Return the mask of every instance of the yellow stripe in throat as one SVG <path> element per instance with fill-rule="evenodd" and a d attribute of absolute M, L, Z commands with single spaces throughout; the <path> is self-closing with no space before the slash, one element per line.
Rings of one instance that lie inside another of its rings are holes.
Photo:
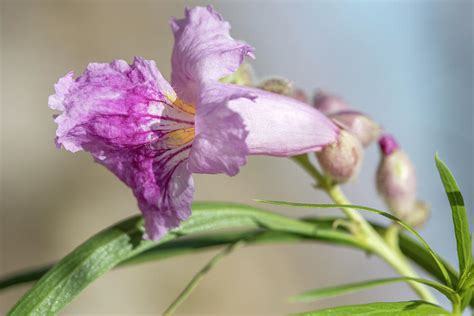
<path fill-rule="evenodd" d="M 195 133 L 195 128 L 193 127 L 189 127 L 191 128 L 187 128 L 175 130 L 167 134 L 163 140 L 163 143 L 167 145 L 170 148 L 174 148 L 179 147 L 186 144 L 190 142 L 194 139 Z"/>
<path fill-rule="evenodd" d="M 171 102 L 171 106 L 186 113 L 193 115 L 196 113 L 196 109 L 194 104 L 188 103 L 180 99 L 175 95 L 167 95 L 168 100 Z"/>

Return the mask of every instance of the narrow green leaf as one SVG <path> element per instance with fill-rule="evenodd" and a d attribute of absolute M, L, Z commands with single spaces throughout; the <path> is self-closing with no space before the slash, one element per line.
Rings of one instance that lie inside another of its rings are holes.
<path fill-rule="evenodd" d="M 255 200 L 258 202 L 269 204 L 279 205 L 284 206 L 290 206 L 304 208 L 349 208 L 366 211 L 380 215 L 389 219 L 399 224 L 414 235 L 423 245 L 428 251 L 438 266 L 442 273 L 446 283 L 450 287 L 452 287 L 452 282 L 449 274 L 446 268 L 443 263 L 438 257 L 438 256 L 431 248 L 428 244 L 415 229 L 390 213 L 385 212 L 369 207 L 362 206 L 358 205 L 342 204 L 320 204 L 300 203 L 283 201 L 261 200 Z"/>
<path fill-rule="evenodd" d="M 436 154 L 435 158 L 436 164 L 438 170 L 451 207 L 455 234 L 457 245 L 457 251 L 459 263 L 459 268 L 461 276 L 469 269 L 472 263 L 472 242 L 470 236 L 469 226 L 467 214 L 462 195 L 454 177 L 445 163 Z"/>
<path fill-rule="evenodd" d="M 86 286 L 102 274 L 115 266 L 121 261 L 153 246 L 154 242 L 142 240 L 142 233 L 143 221 L 141 217 L 135 216 L 99 233 L 77 248 L 56 265 L 43 277 L 17 302 L 8 315 L 48 315 L 55 314 L 76 296 Z M 174 237 L 170 234 L 163 242 Z"/>
<path fill-rule="evenodd" d="M 471 287 L 464 291 L 465 292 L 461 294 L 461 310 L 464 310 L 472 301 L 473 294 L 474 288 Z"/>
<path fill-rule="evenodd" d="M 419 278 L 401 277 L 396 277 L 392 278 L 388 278 L 365 281 L 324 288 L 308 291 L 290 298 L 290 301 L 297 302 L 305 302 L 312 301 L 324 298 L 336 296 L 344 294 L 351 293 L 383 285 L 400 282 L 407 282 L 409 281 L 421 283 L 429 286 L 437 290 L 443 294 L 449 299 L 456 294 L 453 290 L 446 286 L 439 283 L 424 279 Z"/>
<path fill-rule="evenodd" d="M 52 314 L 57 313 L 84 289 L 89 284 L 97 278 L 114 267 L 144 251 L 158 245 L 154 242 L 142 240 L 143 226 L 143 220 L 139 215 L 111 227 L 97 234 L 81 245 L 63 259 L 50 270 L 20 299 L 8 315 Z M 253 229 L 262 228 L 309 237 L 319 237 L 330 239 L 343 244 L 361 245 L 348 234 L 332 231 L 327 231 L 321 235 L 316 226 L 310 223 L 268 212 L 252 207 L 239 205 L 216 203 L 196 203 L 193 207 L 193 215 L 178 228 L 160 239 L 160 244 L 182 236 L 193 233 L 199 233 L 227 228 L 234 228 Z"/>
<path fill-rule="evenodd" d="M 43 266 L 25 269 L 20 271 L 14 272 L 2 277 L 0 280 L 0 290 L 4 290 L 11 287 L 18 285 L 35 281 L 39 279 L 49 271 L 53 266 L 53 264 Z"/>
<path fill-rule="evenodd" d="M 378 316 L 395 315 L 450 315 L 449 312 L 436 305 L 422 301 L 406 301 L 402 302 L 385 302 L 356 305 L 342 306 L 315 311 L 301 313 L 295 315 L 302 316 L 318 316 L 322 315 L 329 316 L 364 315 Z"/>
<path fill-rule="evenodd" d="M 211 271 L 223 258 L 233 252 L 236 248 L 240 247 L 244 244 L 243 240 L 234 243 L 229 245 L 211 259 L 191 280 L 188 284 L 179 295 L 165 311 L 162 316 L 172 316 L 179 306 L 189 297 L 192 292 L 198 285 L 203 279 L 205 275 Z"/>
<path fill-rule="evenodd" d="M 230 244 L 242 239 L 249 240 L 249 244 L 254 244 L 284 242 L 291 242 L 317 240 L 329 242 L 342 245 L 358 247 L 358 243 L 351 238 L 346 232 L 336 231 L 332 228 L 333 218 L 324 218 L 310 221 L 317 229 L 314 236 L 306 236 L 302 235 L 268 230 L 254 229 L 238 232 L 224 232 L 214 233 L 173 240 L 163 244 L 159 244 L 119 263 L 117 267 L 133 264 L 164 259 L 171 257 L 193 253 L 200 250 L 205 250 L 219 246 Z M 48 265 L 17 272 L 0 278 L 0 291 L 13 286 L 38 280 L 52 268 L 53 264 Z"/>
<path fill-rule="evenodd" d="M 235 242 L 242 239 L 252 238 L 253 243 L 290 242 L 301 241 L 309 238 L 293 234 L 277 232 L 256 230 L 249 230 L 242 232 L 226 232 L 214 234 L 199 235 L 191 238 L 187 238 L 172 240 L 166 243 L 156 245 L 149 249 L 119 263 L 117 267 L 156 260 L 165 259 L 171 257 L 193 253 L 202 249 L 209 249 Z M 5 276 L 0 279 L 0 291 L 13 286 L 38 280 L 54 266 L 53 264 L 43 266 L 21 271 Z"/>

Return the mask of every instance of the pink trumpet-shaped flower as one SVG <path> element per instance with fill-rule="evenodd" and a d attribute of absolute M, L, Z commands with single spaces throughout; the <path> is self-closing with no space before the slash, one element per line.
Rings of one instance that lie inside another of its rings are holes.
<path fill-rule="evenodd" d="M 56 93 L 49 98 L 49 107 L 63 112 L 54 119 L 57 124 L 56 144 L 72 152 L 83 150 L 90 152 L 95 160 L 109 169 L 132 189 L 145 219 L 146 238 L 156 240 L 190 215 L 192 198 L 194 191 L 192 173 L 235 175 L 246 162 L 246 155 L 253 154 L 287 156 L 320 150 L 324 145 L 334 142 L 338 131 L 336 126 L 319 111 L 296 100 L 256 89 L 221 83 L 219 79 L 236 71 L 246 56 L 252 57 L 253 48 L 243 42 L 234 40 L 229 34 L 230 26 L 211 6 L 186 9 L 185 19 L 172 19 L 171 26 L 175 39 L 172 57 L 171 85 L 162 77 L 154 62 L 136 56 L 131 66 L 121 59 L 108 63 L 90 63 L 83 74 L 75 80 L 70 72 L 55 85 Z"/>

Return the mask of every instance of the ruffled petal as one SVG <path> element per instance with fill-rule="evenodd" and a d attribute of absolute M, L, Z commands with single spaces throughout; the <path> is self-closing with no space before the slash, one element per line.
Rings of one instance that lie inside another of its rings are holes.
<path fill-rule="evenodd" d="M 56 94 L 50 96 L 48 100 L 49 107 L 54 110 L 58 110 L 63 111 L 64 109 L 64 99 L 65 97 L 68 93 L 70 88 L 73 84 L 74 81 L 73 76 L 73 72 L 69 72 L 66 76 L 63 77 L 54 85 Z"/>
<path fill-rule="evenodd" d="M 255 97 L 244 90 L 232 89 L 230 85 L 224 85 L 216 82 L 207 84 L 202 87 L 200 99 L 197 108 L 196 121 L 195 119 L 196 136 L 194 140 L 189 161 L 189 167 L 192 172 L 199 173 L 213 174 L 218 173 L 225 173 L 232 176 L 237 174 L 241 166 L 246 163 L 246 157 L 249 152 L 246 142 L 248 132 L 240 115 L 227 107 L 227 104 L 232 100 L 240 98 L 251 100 Z"/>
<path fill-rule="evenodd" d="M 50 97 L 49 104 L 51 108 L 64 111 L 54 119 L 58 125 L 56 143 L 71 151 L 85 150 L 91 153 L 95 160 L 105 166 L 110 170 L 131 188 L 145 217 L 148 238 L 157 239 L 170 229 L 175 227 L 190 214 L 193 186 L 191 175 L 187 170 L 187 160 L 194 135 L 194 108 L 178 100 L 171 86 L 166 82 L 158 71 L 154 62 L 137 57 L 131 66 L 121 59 L 108 64 L 90 64 L 82 76 L 73 81 L 71 73 L 60 79 L 56 87 L 56 94 Z"/>
<path fill-rule="evenodd" d="M 184 19 L 172 19 L 171 26 L 175 39 L 172 57 L 172 67 L 171 82 L 178 95 L 187 102 L 196 103 L 199 95 L 198 90 L 201 82 L 216 81 L 236 71 L 241 64 L 245 56 L 253 57 L 252 53 L 254 49 L 246 43 L 235 40 L 229 35 L 230 24 L 210 6 L 206 7 L 197 7 L 186 10 Z"/>
<path fill-rule="evenodd" d="M 197 173 L 217 173 L 224 172 L 230 175 L 236 174 L 241 166 L 246 162 L 245 155 L 254 154 L 276 156 L 291 156 L 320 150 L 324 146 L 336 141 L 338 129 L 328 118 L 314 108 L 295 99 L 247 87 L 242 87 L 215 82 L 206 84 L 202 90 L 195 121 L 196 135 L 189 161 L 190 170 Z"/>
<path fill-rule="evenodd" d="M 106 158 L 102 159 L 95 158 L 97 162 L 105 166 L 117 176 L 132 189 L 145 220 L 145 239 L 158 240 L 168 231 L 179 226 L 180 222 L 184 220 L 190 216 L 194 189 L 193 179 L 187 167 L 187 158 L 189 154 L 189 146 L 161 152 L 125 149 L 114 151 L 109 151 Z"/>
<path fill-rule="evenodd" d="M 159 195 L 150 195 L 151 199 L 139 200 L 141 202 L 140 207 L 143 211 L 145 222 L 146 233 L 145 238 L 153 240 L 158 240 L 169 230 L 179 226 L 180 222 L 188 218 L 191 213 L 191 204 L 193 199 L 194 189 L 194 185 L 192 176 L 187 166 L 187 159 L 189 155 L 190 146 L 179 147 L 172 151 L 168 151 L 153 160 L 153 173 L 155 176 L 155 185 L 158 190 Z"/>
<path fill-rule="evenodd" d="M 193 115 L 173 106 L 176 96 L 172 88 L 157 70 L 155 62 L 136 57 L 131 66 L 122 60 L 117 60 L 109 64 L 91 63 L 87 68 L 84 74 L 74 81 L 70 72 L 56 84 L 56 94 L 49 97 L 49 104 L 51 108 L 64 111 L 54 120 L 58 124 L 56 143 L 73 152 L 80 150 L 85 146 L 92 147 L 98 142 L 105 142 L 110 146 L 137 145 L 142 144 L 154 136 L 151 127 L 158 125 L 165 127 L 175 128 L 177 123 L 188 125 L 193 124 Z"/>

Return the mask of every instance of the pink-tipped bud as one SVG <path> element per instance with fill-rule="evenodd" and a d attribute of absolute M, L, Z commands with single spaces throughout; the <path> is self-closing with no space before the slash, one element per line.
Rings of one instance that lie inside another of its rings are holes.
<path fill-rule="evenodd" d="M 385 135 L 380 138 L 379 143 L 382 155 L 377 171 L 376 179 L 378 192 L 384 199 L 387 205 L 392 212 L 398 216 L 406 219 L 409 214 L 416 208 L 416 180 L 415 169 L 407 154 L 401 150 L 394 138 L 390 135 Z"/>
<path fill-rule="evenodd" d="M 344 183 L 356 177 L 359 173 L 364 154 L 362 145 L 358 139 L 348 132 L 341 130 L 335 143 L 327 145 L 319 152 L 317 154 L 318 161 L 323 171 L 335 181 L 339 183 Z"/>
<path fill-rule="evenodd" d="M 358 138 L 365 148 L 379 137 L 382 131 L 381 127 L 375 122 L 370 118 L 361 112 L 344 110 L 330 115 L 328 116 L 338 125 L 342 128 L 348 131 Z"/>
<path fill-rule="evenodd" d="M 318 92 L 314 97 L 313 104 L 318 110 L 327 115 L 329 115 L 337 112 L 344 111 L 349 109 L 348 105 L 340 98 L 335 96 L 329 95 L 322 92 Z"/>

